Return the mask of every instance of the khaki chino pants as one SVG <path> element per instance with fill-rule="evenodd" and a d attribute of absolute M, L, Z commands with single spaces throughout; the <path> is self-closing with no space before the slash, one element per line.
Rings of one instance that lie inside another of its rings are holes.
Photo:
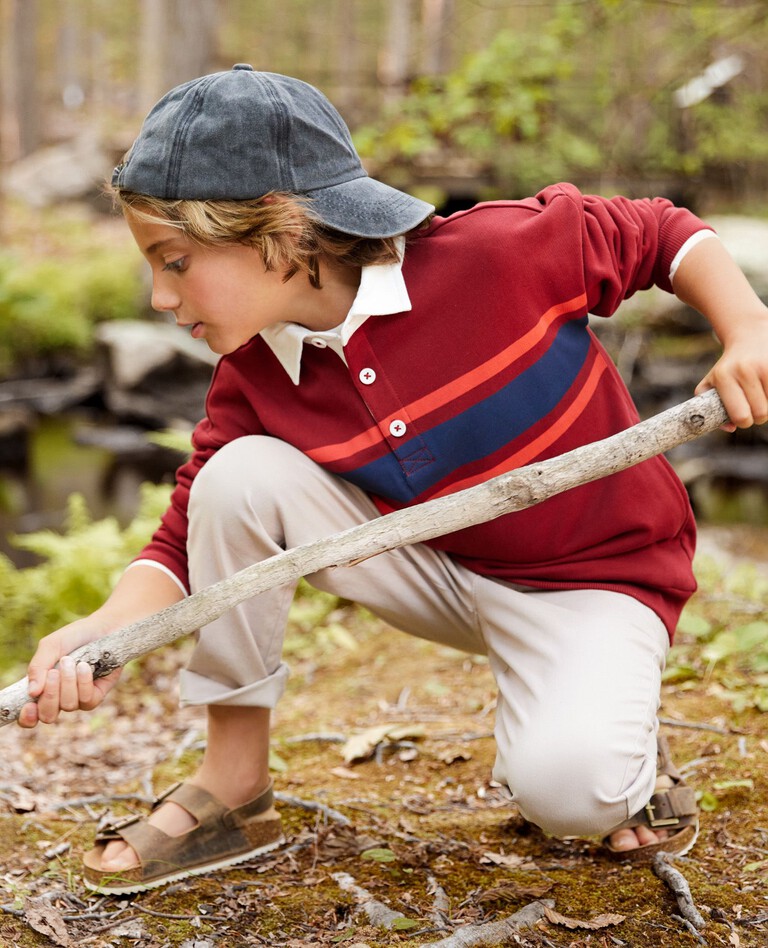
<path fill-rule="evenodd" d="M 471 573 L 442 553 L 418 544 L 378 555 L 353 567 L 324 570 L 306 578 L 316 587 L 361 604 L 399 630 L 469 652 L 487 654 L 498 689 L 495 729 L 497 754 L 493 777 L 508 788 L 524 816 L 554 835 L 603 834 L 642 808 L 650 797 L 655 782 L 657 710 L 668 635 L 655 612 L 631 597 L 601 590 L 527 591 Z M 283 441 L 261 436 L 242 437 L 220 449 L 195 478 L 190 498 L 188 549 L 192 590 L 203 588 L 260 559 L 366 522 L 380 515 L 363 491 L 327 472 Z M 281 656 L 284 630 L 295 587 L 291 584 L 253 597 L 202 629 L 188 668 L 182 674 L 182 699 L 187 703 L 274 707 L 283 692 L 288 672 Z"/>

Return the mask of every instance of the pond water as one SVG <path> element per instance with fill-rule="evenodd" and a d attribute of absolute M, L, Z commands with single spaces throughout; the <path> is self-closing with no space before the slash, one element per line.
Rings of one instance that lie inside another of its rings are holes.
<path fill-rule="evenodd" d="M 68 497 L 75 492 L 83 494 L 93 518 L 114 515 L 123 526 L 131 521 L 138 506 L 139 484 L 171 478 L 174 466 L 165 453 L 144 442 L 142 433 L 131 429 L 117 429 L 108 421 L 87 413 L 71 413 L 54 417 L 40 417 L 27 435 L 26 450 L 0 450 L 0 550 L 19 566 L 32 565 L 33 556 L 15 548 L 11 538 L 13 534 L 22 534 L 44 529 L 60 529 L 64 521 Z M 106 435 L 117 430 L 123 430 L 122 447 L 119 452 L 92 443 L 94 434 Z M 134 450 L 125 450 L 127 440 L 134 444 Z"/>

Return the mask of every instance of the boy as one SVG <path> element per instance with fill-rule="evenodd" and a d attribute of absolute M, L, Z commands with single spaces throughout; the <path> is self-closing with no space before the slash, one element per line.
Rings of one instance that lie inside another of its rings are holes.
<path fill-rule="evenodd" d="M 717 387 L 734 428 L 768 419 L 768 313 L 707 225 L 670 202 L 585 196 L 569 185 L 551 186 L 531 200 L 485 204 L 446 219 L 431 216 L 434 208 L 365 176 L 342 120 L 323 96 L 307 84 L 242 65 L 172 89 L 154 108 L 112 182 L 129 226 L 154 275 L 152 303 L 221 354 L 190 460 L 179 470 L 172 502 L 155 536 L 98 612 L 44 638 L 29 668 L 31 702 L 19 718 L 23 727 L 56 720 L 60 710 L 93 709 L 115 683 L 117 675 L 93 682 L 89 666 L 66 657 L 74 648 L 164 607 L 260 558 L 622 430 L 637 420 L 628 393 L 588 326 L 587 313 L 608 316 L 631 294 L 655 282 L 706 314 L 725 351 L 696 391 Z M 685 493 L 665 459 L 657 458 L 519 513 L 309 579 L 315 585 L 362 604 L 406 632 L 487 655 L 498 686 L 495 776 L 510 792 L 525 817 L 555 835 L 600 834 L 611 852 L 646 857 L 661 847 L 683 853 L 693 845 L 697 828 L 696 804 L 657 738 L 657 710 L 664 657 L 681 608 L 692 592 L 693 520 Z M 287 671 L 279 655 L 292 587 L 258 595 L 202 630 L 182 683 L 182 700 L 208 707 L 208 742 L 201 768 L 144 820 L 132 820 L 102 837 L 85 859 L 85 881 L 101 892 L 133 892 L 249 859 L 282 841 L 268 773 L 269 714 L 283 691 Z"/>

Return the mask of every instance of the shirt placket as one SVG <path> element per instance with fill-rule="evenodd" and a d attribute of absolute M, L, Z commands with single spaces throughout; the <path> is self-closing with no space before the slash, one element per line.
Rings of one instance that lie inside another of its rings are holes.
<path fill-rule="evenodd" d="M 414 496 L 420 492 L 416 477 L 417 473 L 435 461 L 420 425 L 412 416 L 400 393 L 370 343 L 356 334 L 353 345 L 345 348 L 345 354 L 352 381 L 366 406 L 392 456 L 399 466 Z"/>

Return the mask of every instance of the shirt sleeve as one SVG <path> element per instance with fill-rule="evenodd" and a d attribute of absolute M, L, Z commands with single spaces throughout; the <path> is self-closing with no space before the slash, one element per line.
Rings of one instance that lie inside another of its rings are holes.
<path fill-rule="evenodd" d="M 133 562 L 148 561 L 169 572 L 186 592 L 190 590 L 187 558 L 188 508 L 190 493 L 195 479 L 203 467 L 218 450 L 234 439 L 249 434 L 263 434 L 264 430 L 255 408 L 245 395 L 240 375 L 240 363 L 225 356 L 216 366 L 206 401 L 206 416 L 196 427 L 192 436 L 193 452 L 188 460 L 176 471 L 176 483 L 169 506 L 161 519 L 160 525 L 149 542 Z"/>
<path fill-rule="evenodd" d="M 540 200 L 555 202 L 564 197 L 570 206 L 560 212 L 566 216 L 563 223 L 580 243 L 584 284 L 589 312 L 602 316 L 612 315 L 623 301 L 638 291 L 654 285 L 673 293 L 671 274 L 680 260 L 680 252 L 695 234 L 712 230 L 693 213 L 663 198 L 633 199 L 622 197 L 606 198 L 594 195 L 584 195 L 573 186 L 566 184 L 547 189 L 538 196 Z"/>

